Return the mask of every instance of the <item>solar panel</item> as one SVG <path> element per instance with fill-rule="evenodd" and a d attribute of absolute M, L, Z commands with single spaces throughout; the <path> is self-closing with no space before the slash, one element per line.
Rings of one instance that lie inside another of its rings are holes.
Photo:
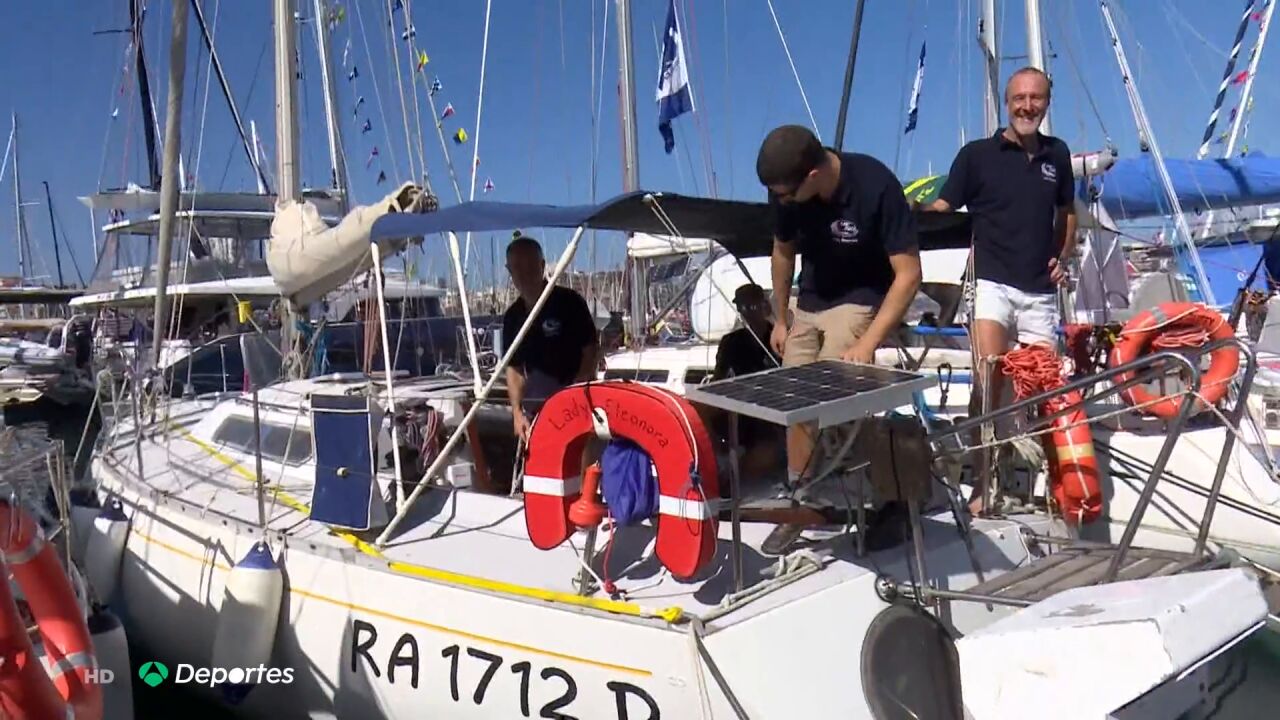
<path fill-rule="evenodd" d="M 911 403 L 913 393 L 935 385 L 937 378 L 916 373 L 836 360 L 824 360 L 803 365 L 779 368 L 686 388 L 687 400 L 781 425 L 817 421 L 820 427 L 827 427 L 885 412 Z"/>

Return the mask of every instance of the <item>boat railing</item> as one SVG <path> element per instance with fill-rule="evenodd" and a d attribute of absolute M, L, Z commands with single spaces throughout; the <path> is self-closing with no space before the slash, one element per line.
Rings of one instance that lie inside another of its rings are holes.
<path fill-rule="evenodd" d="M 1239 392 L 1223 417 L 1228 426 L 1213 480 L 1208 492 L 1203 515 L 1199 521 L 1194 549 L 1186 564 L 1190 566 L 1205 558 L 1209 530 L 1220 498 L 1223 481 L 1236 439 L 1233 428 L 1237 427 L 1245 411 L 1248 395 L 1257 367 L 1257 359 L 1253 348 L 1241 339 L 1233 337 L 1210 343 L 1199 348 L 1160 351 L 1014 402 L 997 410 L 930 432 L 928 439 L 935 447 L 944 437 L 957 437 L 1005 417 L 1011 417 L 1049 401 L 1130 374 L 1128 378 L 1100 387 L 1091 397 L 1091 402 L 1119 394 L 1131 387 L 1149 382 L 1168 373 L 1172 369 L 1180 369 L 1186 373 L 1185 387 L 1172 397 L 1181 397 L 1178 413 L 1166 425 L 1165 439 L 1159 451 L 1101 581 L 1105 583 L 1115 581 L 1153 498 L 1179 436 L 1197 406 L 1206 404 L 1200 393 L 1202 378 L 1199 362 L 1202 357 L 1224 347 L 1235 346 L 1245 361 Z M 1020 602 L 1010 603 L 1008 598 L 970 593 L 958 593 L 921 586 L 915 589 L 919 596 L 1005 604 L 1025 604 Z M 1080 410 L 1076 403 L 1039 417 L 1038 426 L 1046 426 L 1054 420 Z M 948 449 L 948 453 L 972 451 L 963 447 L 958 450 Z"/>

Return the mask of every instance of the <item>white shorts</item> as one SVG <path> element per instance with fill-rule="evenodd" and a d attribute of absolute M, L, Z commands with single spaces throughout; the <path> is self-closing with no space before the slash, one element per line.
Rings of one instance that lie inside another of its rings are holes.
<path fill-rule="evenodd" d="M 1056 344 L 1056 336 L 1060 318 L 1054 294 L 1027 293 L 1010 286 L 978 278 L 976 288 L 974 319 L 998 321 L 1020 342 L 1025 344 L 1042 343 Z"/>

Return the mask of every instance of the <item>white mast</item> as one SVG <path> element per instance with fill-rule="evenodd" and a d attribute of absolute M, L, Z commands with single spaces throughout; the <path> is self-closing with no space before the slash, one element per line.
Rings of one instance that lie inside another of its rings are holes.
<path fill-rule="evenodd" d="M 331 164 L 331 186 L 340 193 L 340 204 L 341 212 L 344 216 L 350 208 L 349 186 L 340 125 L 337 109 L 338 105 L 336 91 L 333 81 L 330 64 L 330 41 L 325 0 L 314 0 L 314 23 L 323 90 L 324 107 Z"/>
<path fill-rule="evenodd" d="M 1043 36 L 1040 18 L 1040 0 L 1026 0 L 1025 5 L 1028 58 L 1028 64 L 1048 74 L 1043 47 Z M 1046 135 L 1051 134 L 1050 113 L 1046 110 L 1045 116 L 1039 129 Z"/>
<path fill-rule="evenodd" d="M 181 149 L 180 130 L 187 44 L 187 3 L 178 1 L 173 3 L 172 32 L 169 56 L 169 81 L 163 152 L 163 162 L 160 193 L 159 244 L 157 259 L 156 291 L 154 305 L 152 366 L 159 367 L 168 318 L 166 289 L 168 278 L 175 219 L 183 179 L 180 161 Z"/>
<path fill-rule="evenodd" d="M 1163 187 L 1169 201 L 1177 233 L 1187 245 L 1191 268 L 1203 302 L 1211 307 L 1217 305 L 1193 242 L 1191 233 L 1148 118 L 1138 90 L 1133 80 L 1132 73 L 1111 14 L 1108 0 L 1099 0 L 1099 5 L 1108 30 L 1116 59 L 1119 66 L 1131 109 L 1138 127 L 1140 140 L 1149 148 Z"/>
<path fill-rule="evenodd" d="M 1000 66 L 995 7 L 995 0 L 982 0 L 982 13 L 979 25 L 979 45 L 982 50 L 986 67 L 984 100 L 985 130 L 987 136 L 993 135 L 1000 126 L 1000 89 L 999 80 Z"/>
<path fill-rule="evenodd" d="M 296 79 L 296 39 L 293 6 L 293 0 L 273 0 L 275 39 L 276 125 L 278 166 L 277 191 L 277 206 L 300 198 L 300 180 L 297 162 L 298 130 L 296 119 L 297 92 Z"/>
<path fill-rule="evenodd" d="M 15 111 L 12 115 L 12 140 L 14 168 L 14 186 L 17 254 L 19 266 L 19 279 L 20 285 L 25 285 L 27 277 L 27 263 L 26 252 L 28 243 L 24 212 L 22 203 L 18 155 L 17 117 Z M 20 311 L 25 318 L 25 307 L 20 306 Z"/>
<path fill-rule="evenodd" d="M 616 19 L 618 36 L 619 84 L 619 99 L 623 146 L 623 185 L 625 193 L 639 190 L 638 171 L 637 135 L 635 113 L 635 91 L 630 4 L 630 0 L 616 0 Z M 630 305 L 632 336 L 633 343 L 643 343 L 647 328 L 647 293 L 644 263 L 636 258 L 630 258 L 632 279 Z"/>
<path fill-rule="evenodd" d="M 1261 21 L 1259 35 L 1250 56 L 1245 84 L 1242 90 L 1236 114 L 1232 122 L 1222 157 L 1229 158 L 1234 154 L 1244 120 L 1251 100 L 1254 81 L 1270 27 L 1277 0 L 1273 0 L 1267 4 L 1265 13 Z M 1206 238 L 1212 230 L 1215 211 L 1210 208 L 1201 227 L 1200 239 Z"/>

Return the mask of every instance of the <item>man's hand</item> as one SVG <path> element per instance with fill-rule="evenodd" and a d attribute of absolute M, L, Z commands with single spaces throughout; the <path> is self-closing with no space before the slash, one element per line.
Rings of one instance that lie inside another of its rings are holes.
<path fill-rule="evenodd" d="M 780 357 L 784 355 L 784 351 L 785 345 L 789 332 L 785 322 L 779 321 L 774 326 L 770 336 L 770 344 L 775 353 Z"/>
<path fill-rule="evenodd" d="M 858 340 L 842 354 L 842 359 L 846 361 L 865 364 L 874 364 L 875 344 L 866 342 L 863 340 Z"/>
<path fill-rule="evenodd" d="M 1056 258 L 1050 258 L 1048 265 L 1050 272 L 1050 280 L 1056 285 L 1062 285 L 1066 283 L 1067 277 L 1066 267 Z"/>
<path fill-rule="evenodd" d="M 531 424 L 521 408 L 517 407 L 513 409 L 513 428 L 515 436 L 527 444 Z"/>

